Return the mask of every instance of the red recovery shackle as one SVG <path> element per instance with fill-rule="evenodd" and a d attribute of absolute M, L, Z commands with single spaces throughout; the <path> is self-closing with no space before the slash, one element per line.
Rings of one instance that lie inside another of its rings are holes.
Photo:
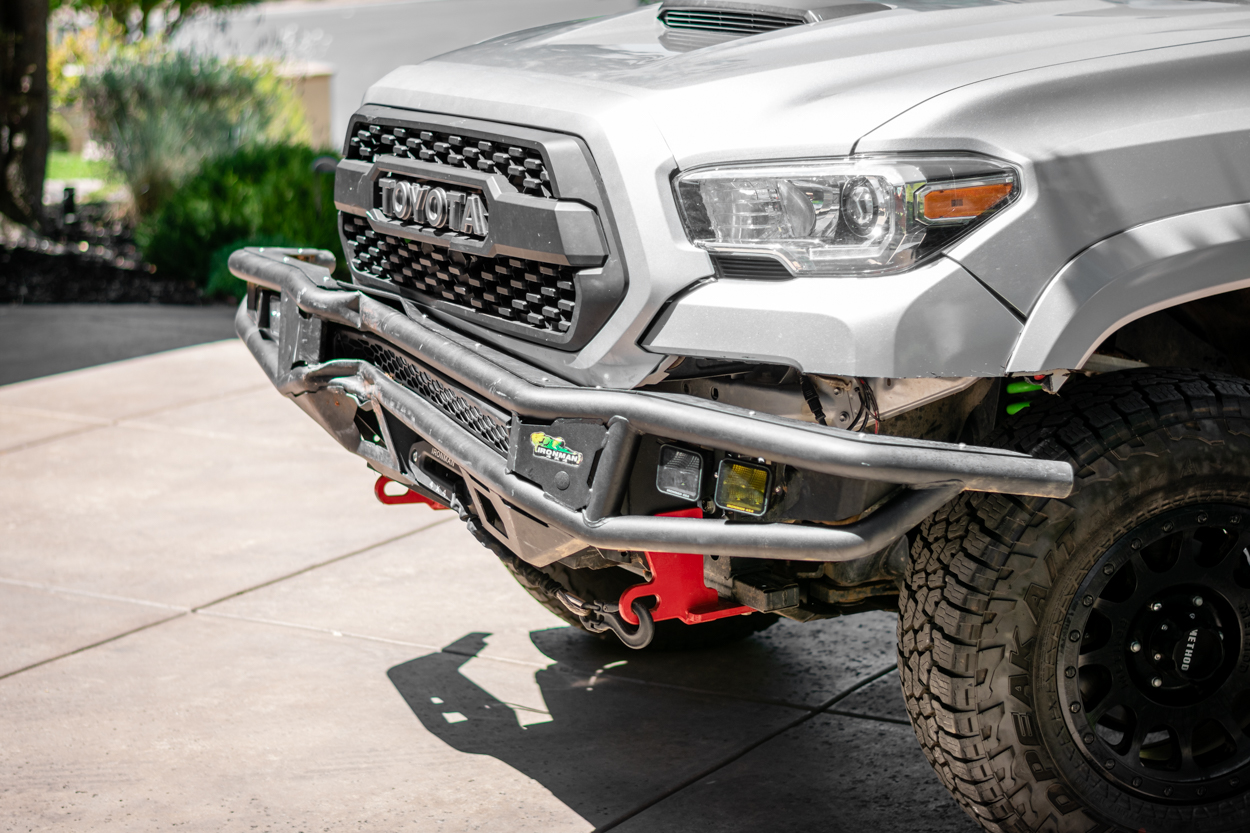
<path fill-rule="evenodd" d="M 427 497 L 405 487 L 405 491 L 400 494 L 388 494 L 385 490 L 387 483 L 397 483 L 384 475 L 379 477 L 374 486 L 374 494 L 380 502 L 386 505 L 415 504 L 425 504 L 436 510 L 446 510 L 450 508 Z"/>

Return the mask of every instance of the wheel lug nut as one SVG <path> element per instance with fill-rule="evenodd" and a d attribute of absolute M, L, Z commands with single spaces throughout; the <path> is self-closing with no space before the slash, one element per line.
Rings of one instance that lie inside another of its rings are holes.
<path fill-rule="evenodd" d="M 1165 632 L 1169 630 L 1169 624 L 1165 623 L 1160 626 L 1160 630 L 1161 632 Z"/>
<path fill-rule="evenodd" d="M 1192 600 L 1193 606 L 1198 607 L 1203 606 L 1204 602 L 1203 598 L 1199 595 L 1195 595 Z"/>
<path fill-rule="evenodd" d="M 1131 652 L 1136 653 L 1140 653 L 1142 649 L 1142 646 L 1140 642 L 1136 640 L 1131 642 L 1129 647 Z"/>
<path fill-rule="evenodd" d="M 1154 677 L 1151 681 L 1151 685 L 1156 688 L 1160 688 L 1163 684 L 1163 680 L 1159 677 Z"/>
<path fill-rule="evenodd" d="M 1087 733 L 1083 735 L 1083 739 L 1084 743 L 1089 744 L 1094 743 L 1095 739 L 1095 735 L 1092 733 Z"/>
<path fill-rule="evenodd" d="M 1159 602 L 1153 602 L 1149 605 L 1149 609 L 1153 612 L 1159 612 L 1162 608 L 1162 604 Z"/>
<path fill-rule="evenodd" d="M 1153 660 L 1157 662 L 1163 660 L 1163 653 L 1156 652 L 1153 656 Z"/>

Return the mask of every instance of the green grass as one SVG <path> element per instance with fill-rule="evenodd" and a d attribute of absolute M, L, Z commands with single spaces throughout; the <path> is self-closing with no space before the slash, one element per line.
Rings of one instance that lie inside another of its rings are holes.
<path fill-rule="evenodd" d="M 108 185 L 121 185 L 122 179 L 109 160 L 87 160 L 78 155 L 66 152 L 53 151 L 48 154 L 46 174 L 46 178 L 59 180 L 92 178 L 102 180 Z"/>

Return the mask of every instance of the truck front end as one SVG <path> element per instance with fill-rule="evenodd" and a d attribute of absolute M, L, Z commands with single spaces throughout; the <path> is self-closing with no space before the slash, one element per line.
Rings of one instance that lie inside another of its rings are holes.
<path fill-rule="evenodd" d="M 909 530 L 963 490 L 1063 497 L 1073 487 L 1070 464 L 971 443 L 991 425 L 1004 358 L 995 351 L 1020 325 L 997 298 L 943 251 L 1019 198 L 1021 173 L 1009 163 L 972 153 L 851 154 L 860 124 L 814 130 L 791 113 L 787 140 L 749 124 L 728 138 L 724 95 L 745 85 L 768 89 L 762 66 L 690 86 L 672 72 L 693 57 L 721 75 L 714 48 L 737 37 L 679 26 L 649 9 L 608 20 L 496 41 L 394 73 L 374 88 L 350 125 L 336 179 L 336 200 L 350 280 L 336 280 L 324 255 L 280 250 L 238 251 L 230 266 L 250 286 L 237 329 L 280 390 L 385 477 L 461 514 L 476 536 L 591 630 L 608 626 L 633 645 L 645 644 L 650 622 L 675 619 L 692 626 L 759 611 L 804 620 L 895 605 Z M 645 97 L 610 80 L 640 64 L 650 67 Z M 560 569 L 609 572 L 579 589 L 560 585 Z M 659 566 L 657 554 L 680 554 L 682 578 Z M 679 165 L 673 144 L 697 146 Z M 543 58 L 530 73 L 524 57 L 532 52 Z M 680 584 L 689 600 L 668 605 Z"/>

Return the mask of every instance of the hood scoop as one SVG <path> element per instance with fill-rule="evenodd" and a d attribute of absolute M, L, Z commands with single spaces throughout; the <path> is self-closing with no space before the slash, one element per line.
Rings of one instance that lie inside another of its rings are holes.
<path fill-rule="evenodd" d="M 836 3 L 808 0 L 774 0 L 768 3 L 735 2 L 731 0 L 664 0 L 659 13 L 659 20 L 670 30 L 714 33 L 726 38 L 751 36 L 802 25 L 869 12 L 887 10 L 891 7 L 882 3 L 859 0 L 846 0 Z"/>

